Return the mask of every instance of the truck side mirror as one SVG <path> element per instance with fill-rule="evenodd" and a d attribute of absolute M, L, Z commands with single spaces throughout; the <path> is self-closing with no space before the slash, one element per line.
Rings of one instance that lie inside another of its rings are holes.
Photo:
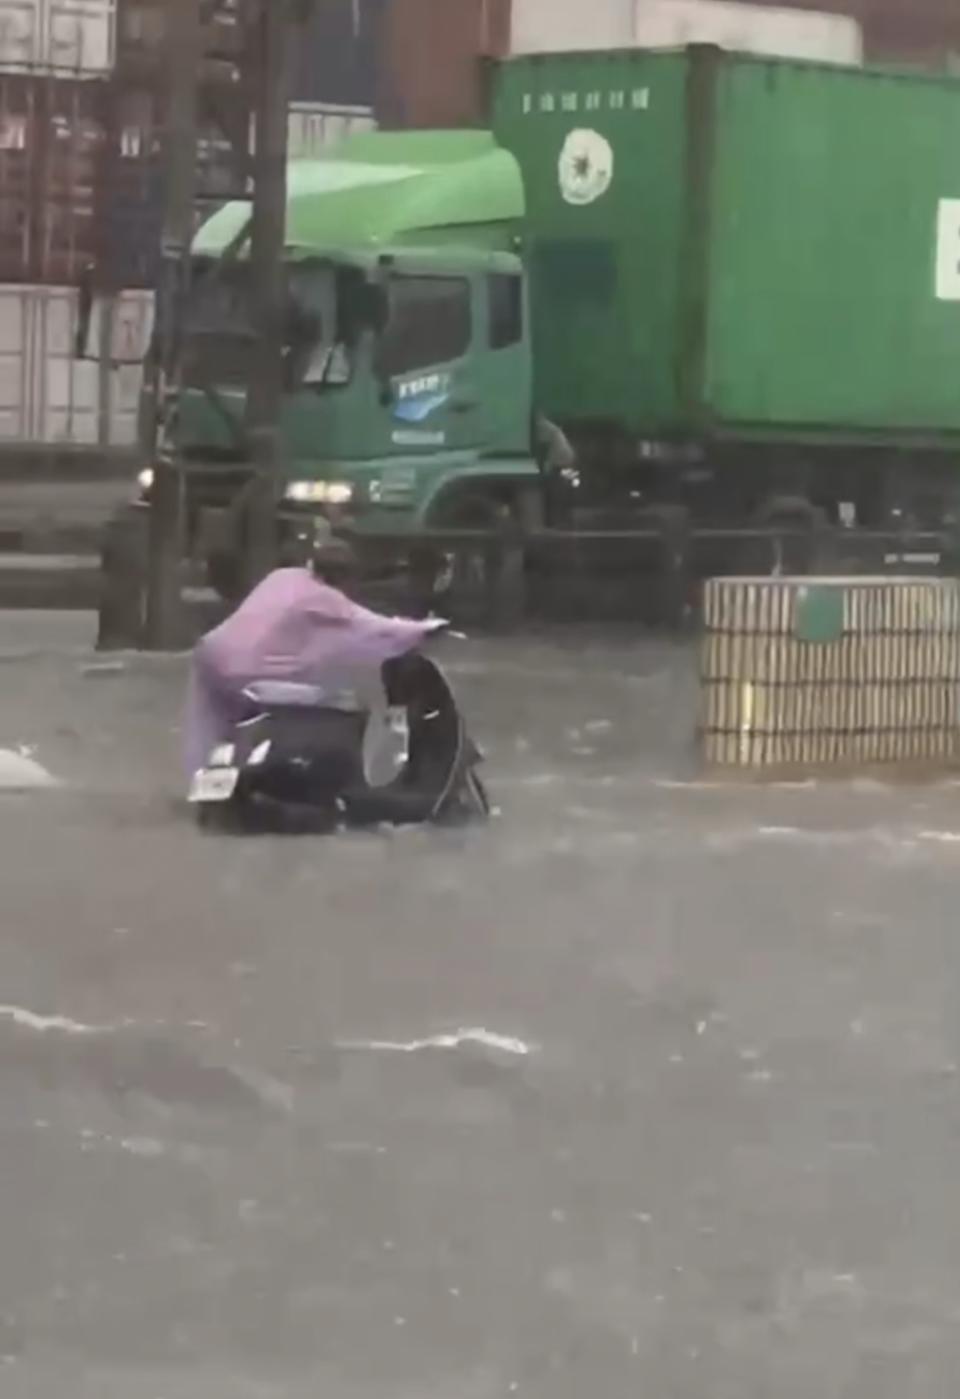
<path fill-rule="evenodd" d="M 358 309 L 358 318 L 362 327 L 370 330 L 379 336 L 385 330 L 389 320 L 390 311 L 388 294 L 383 286 L 369 283 L 365 288 Z"/>
<path fill-rule="evenodd" d="M 373 346 L 372 361 L 372 366 L 374 377 L 379 387 L 379 400 L 382 405 L 386 406 L 393 402 L 393 390 L 390 369 L 385 357 L 383 343 L 378 337 Z"/>

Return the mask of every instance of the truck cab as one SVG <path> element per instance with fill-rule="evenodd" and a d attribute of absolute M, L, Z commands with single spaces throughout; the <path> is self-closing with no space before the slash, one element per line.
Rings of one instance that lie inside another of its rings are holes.
<path fill-rule="evenodd" d="M 517 249 L 523 210 L 522 182 L 513 158 L 481 131 L 353 137 L 325 160 L 291 166 L 286 255 L 285 394 L 281 423 L 283 471 L 277 520 L 281 539 L 308 534 L 316 516 L 351 530 L 373 562 L 392 560 L 401 537 L 435 527 L 455 528 L 516 507 L 524 492 L 536 492 L 540 479 L 531 444 L 532 364 L 523 268 Z M 249 205 L 227 205 L 197 234 L 191 295 L 184 326 L 183 372 L 175 419 L 176 445 L 186 470 L 194 546 L 223 569 L 241 547 L 234 504 L 250 467 L 244 429 L 246 387 L 254 343 L 250 310 Z"/>

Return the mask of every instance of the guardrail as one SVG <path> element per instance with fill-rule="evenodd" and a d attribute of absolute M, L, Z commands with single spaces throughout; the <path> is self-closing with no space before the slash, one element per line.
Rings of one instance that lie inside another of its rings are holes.
<path fill-rule="evenodd" d="M 812 541 L 809 531 L 759 527 L 688 527 L 681 512 L 665 512 L 663 519 L 637 529 L 522 530 L 513 526 L 492 531 L 452 529 L 366 533 L 343 526 L 336 533 L 354 544 L 362 562 L 388 558 L 411 560 L 419 555 L 446 558 L 466 580 L 457 595 L 438 604 L 459 616 L 465 603 L 470 622 L 499 629 L 519 626 L 531 612 L 531 579 L 538 574 L 548 578 L 561 559 L 564 578 L 576 575 L 588 579 L 599 571 L 637 592 L 640 579 L 648 617 L 667 627 L 679 627 L 688 616 L 703 576 L 727 572 L 784 573 L 777 565 L 788 542 L 810 546 L 809 572 L 849 571 L 898 573 L 941 568 L 957 555 L 956 543 L 946 532 L 897 530 L 870 531 L 818 530 Z M 138 645 L 144 609 L 147 510 L 138 509 L 116 518 L 109 529 L 103 555 L 104 586 L 101 631 L 106 644 Z M 719 545 L 727 558 L 735 560 L 743 546 L 759 546 L 754 569 L 702 567 Z M 305 558 L 310 543 L 304 534 Z"/>
<path fill-rule="evenodd" d="M 953 560 L 960 560 L 959 542 L 945 531 L 819 529 L 816 533 L 772 527 L 689 527 L 683 519 L 668 517 L 654 526 L 629 529 L 524 530 L 509 528 L 500 531 L 424 530 L 412 537 L 407 533 L 366 535 L 348 528 L 341 533 L 361 551 L 374 547 L 379 551 L 432 551 L 443 554 L 482 553 L 485 563 L 480 612 L 493 625 L 514 624 L 526 614 L 530 572 L 563 559 L 566 571 L 587 575 L 620 570 L 629 576 L 632 565 L 652 594 L 650 610 L 662 625 L 678 626 L 690 609 L 692 595 L 705 577 L 727 573 L 783 574 L 791 543 L 807 553 L 802 573 L 856 572 L 905 573 L 928 570 L 953 572 Z M 715 557 L 721 552 L 727 566 L 718 566 Z"/>

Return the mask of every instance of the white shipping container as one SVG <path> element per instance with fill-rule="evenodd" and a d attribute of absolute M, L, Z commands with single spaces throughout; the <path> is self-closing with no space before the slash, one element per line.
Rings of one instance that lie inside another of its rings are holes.
<path fill-rule="evenodd" d="M 864 51 L 863 32 L 856 20 L 843 15 L 785 7 L 770 7 L 716 0 L 635 0 L 634 43 L 641 47 L 670 48 L 696 44 L 714 44 L 726 50 L 855 66 L 863 63 Z"/>
<path fill-rule="evenodd" d="M 153 294 L 146 291 L 123 291 L 115 300 L 94 306 L 90 353 L 98 356 L 104 329 L 110 336 L 110 363 L 103 368 L 97 359 L 75 358 L 79 296 L 75 288 L 0 285 L 0 443 L 125 447 L 135 445 L 143 359 L 153 325 Z"/>
<path fill-rule="evenodd" d="M 517 55 L 568 51 L 614 49 L 629 47 L 633 44 L 634 0 L 512 0 L 511 37 L 511 52 Z"/>
<path fill-rule="evenodd" d="M 111 71 L 114 65 L 116 37 L 116 0 L 0 0 L 0 70 L 53 72 L 68 75 L 101 74 Z"/>
<path fill-rule="evenodd" d="M 718 0 L 513 0 L 511 52 L 518 55 L 583 50 L 589 51 L 625 48 L 674 48 L 696 43 L 710 43 L 729 50 L 855 65 L 863 63 L 862 26 L 847 16 L 790 7 L 778 7 Z"/>
<path fill-rule="evenodd" d="M 311 103 L 291 103 L 289 118 L 289 153 L 291 158 L 307 158 L 321 154 L 324 149 L 350 135 L 375 129 L 376 123 L 372 112 L 369 108 Z"/>
<path fill-rule="evenodd" d="M 375 130 L 377 124 L 372 108 L 334 104 L 297 102 L 289 104 L 288 133 L 288 155 L 290 159 L 310 158 L 321 154 L 325 149 L 352 134 Z M 250 155 L 254 155 L 256 144 L 256 123 L 253 117 L 250 126 Z"/>

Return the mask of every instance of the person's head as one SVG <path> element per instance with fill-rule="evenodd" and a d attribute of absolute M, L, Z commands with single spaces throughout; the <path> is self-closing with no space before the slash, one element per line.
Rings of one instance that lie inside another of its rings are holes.
<path fill-rule="evenodd" d="M 356 580 L 358 573 L 358 561 L 354 551 L 347 541 L 331 536 L 321 542 L 315 550 L 312 559 L 313 573 L 318 580 L 345 592 Z"/>

